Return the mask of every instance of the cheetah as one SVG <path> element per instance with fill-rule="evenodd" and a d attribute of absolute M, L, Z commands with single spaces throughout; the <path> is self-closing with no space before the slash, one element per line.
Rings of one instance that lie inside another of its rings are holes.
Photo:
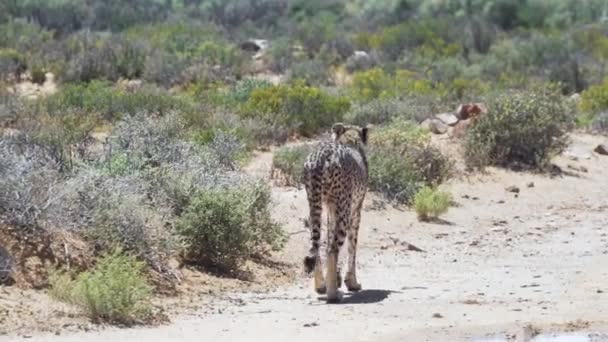
<path fill-rule="evenodd" d="M 308 156 L 304 165 L 303 182 L 306 190 L 309 207 L 309 221 L 311 245 L 308 255 L 304 259 L 305 272 L 310 273 L 314 271 L 315 290 L 320 294 L 327 294 L 327 303 L 336 303 L 340 301 L 340 294 L 338 289 L 341 285 L 340 272 L 337 265 L 339 252 L 347 237 L 349 238 L 347 270 L 344 283 L 350 292 L 361 291 L 361 285 L 357 282 L 356 271 L 356 258 L 357 238 L 360 222 L 362 205 L 367 191 L 368 175 L 368 164 L 365 151 L 368 135 L 368 128 L 336 123 L 332 127 L 332 141 L 320 143 Z M 327 259 L 326 283 L 323 276 L 322 264 L 319 252 L 321 235 L 321 217 L 323 205 L 328 209 Z"/>

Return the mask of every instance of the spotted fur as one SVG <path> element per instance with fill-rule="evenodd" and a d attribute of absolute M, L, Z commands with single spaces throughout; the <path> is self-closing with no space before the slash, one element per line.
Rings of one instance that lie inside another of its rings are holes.
<path fill-rule="evenodd" d="M 332 128 L 333 134 L 332 141 L 320 143 L 314 151 L 309 154 L 304 165 L 304 184 L 306 189 L 309 207 L 309 221 L 311 236 L 311 245 L 308 256 L 304 259 L 305 270 L 309 273 L 314 271 L 315 287 L 318 293 L 327 293 L 327 302 L 339 302 L 340 272 L 337 268 L 339 251 L 348 237 L 348 262 L 345 283 L 349 291 L 359 291 L 361 287 L 356 278 L 356 256 L 357 238 L 360 222 L 362 205 L 367 190 L 368 174 L 368 164 L 364 148 L 367 142 L 368 129 L 336 123 Z M 323 276 L 322 265 L 320 256 L 321 218 L 323 204 L 328 211 L 327 244 L 327 282 Z"/>

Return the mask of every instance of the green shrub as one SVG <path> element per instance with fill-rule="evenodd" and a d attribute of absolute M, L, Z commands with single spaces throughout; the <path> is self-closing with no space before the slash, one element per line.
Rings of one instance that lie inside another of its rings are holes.
<path fill-rule="evenodd" d="M 408 203 L 416 192 L 423 184 L 418 178 L 415 170 L 411 169 L 409 160 L 404 156 L 396 155 L 394 150 L 388 149 L 370 148 L 368 159 L 369 161 L 369 184 L 370 190 L 379 192 L 389 199 L 399 202 Z"/>
<path fill-rule="evenodd" d="M 351 89 L 353 99 L 360 102 L 368 102 L 374 99 L 385 98 L 426 97 L 440 95 L 442 91 L 435 84 L 426 78 L 420 77 L 417 73 L 404 69 L 396 70 L 393 74 L 389 74 L 379 68 L 374 68 L 367 70 L 354 73 Z"/>
<path fill-rule="evenodd" d="M 443 85 L 446 96 L 450 99 L 461 102 L 472 99 L 478 98 L 483 95 L 490 91 L 490 85 L 478 79 L 469 79 L 458 77 Z"/>
<path fill-rule="evenodd" d="M 608 110 L 608 79 L 603 82 L 603 83 L 596 85 L 591 86 L 581 93 L 581 101 L 580 105 L 581 109 L 585 112 L 593 115 L 599 113 L 599 112 Z"/>
<path fill-rule="evenodd" d="M 151 306 L 150 301 L 152 290 L 144 273 L 144 265 L 133 257 L 123 254 L 120 249 L 115 249 L 111 252 L 106 254 L 99 258 L 95 267 L 90 271 L 83 272 L 77 276 L 75 280 L 70 279 L 69 275 L 56 273 L 50 279 L 51 288 L 50 294 L 58 299 L 78 306 L 85 310 L 93 320 L 106 322 L 130 324 L 145 318 L 151 313 Z"/>
<path fill-rule="evenodd" d="M 513 91 L 501 94 L 490 100 L 488 106 L 489 112 L 481 117 L 467 132 L 464 145 L 465 153 L 465 159 L 467 166 L 475 168 L 482 168 L 489 165 L 543 168 L 550 162 L 551 157 L 560 152 L 567 146 L 567 134 L 573 123 L 573 116 L 568 110 L 559 91 L 555 85 L 542 88 L 536 87 L 527 91 Z"/>
<path fill-rule="evenodd" d="M 389 125 L 378 129 L 371 135 L 368 154 L 369 166 L 369 185 L 371 190 L 378 191 L 391 199 L 408 204 L 420 188 L 426 185 L 437 185 L 449 178 L 453 167 L 453 162 L 436 148 L 429 144 L 430 139 L 429 132 L 421 128 L 413 122 L 399 120 Z"/>
<path fill-rule="evenodd" d="M 26 64 L 25 57 L 17 51 L 13 49 L 4 49 L 0 48 L 0 81 L 15 80 L 19 80 L 21 73 L 25 72 L 26 68 Z"/>
<path fill-rule="evenodd" d="M 391 98 L 385 99 L 375 99 L 365 103 L 359 104 L 355 104 L 351 110 L 345 116 L 344 120 L 353 124 L 364 126 L 368 124 L 372 124 L 376 125 L 389 123 L 392 120 L 404 119 L 421 122 L 435 113 L 445 112 L 449 110 L 445 103 L 438 101 L 437 97 L 427 96 L 409 96 L 402 99 Z"/>
<path fill-rule="evenodd" d="M 188 59 L 195 56 L 201 49 L 206 44 L 217 41 L 220 37 L 218 30 L 211 22 L 205 23 L 198 22 L 198 23 L 183 21 L 175 21 L 159 24 L 151 24 L 134 26 L 125 32 L 130 39 L 140 39 L 148 36 L 152 49 L 165 51 L 170 54 L 183 57 Z"/>
<path fill-rule="evenodd" d="M 388 148 L 370 148 L 368 157 L 369 161 L 369 185 L 371 190 L 380 192 L 389 199 L 408 204 L 417 191 L 426 184 L 439 184 L 450 176 L 452 162 L 437 149 L 430 146 L 423 146 L 415 147 L 411 146 L 404 151 Z"/>
<path fill-rule="evenodd" d="M 602 112 L 595 116 L 591 124 L 591 128 L 596 132 L 603 133 L 608 133 L 608 112 Z"/>
<path fill-rule="evenodd" d="M 345 97 L 329 95 L 318 88 L 306 86 L 300 83 L 289 85 L 279 85 L 261 89 L 257 89 L 252 92 L 241 114 L 244 118 L 260 119 L 272 125 L 286 126 L 296 130 L 306 136 L 310 136 L 323 127 L 327 127 L 336 122 L 341 121 L 344 114 L 350 107 L 350 103 Z"/>
<path fill-rule="evenodd" d="M 287 38 L 280 38 L 275 41 L 274 40 L 272 44 L 269 48 L 268 52 L 264 54 L 264 59 L 270 70 L 276 73 L 282 73 L 286 72 L 295 61 L 301 59 L 301 58 L 297 56 L 292 45 L 292 42 Z"/>
<path fill-rule="evenodd" d="M 437 91 L 433 83 L 429 80 L 420 76 L 416 73 L 409 70 L 401 69 L 396 71 L 393 77 L 394 79 L 394 88 L 395 96 L 427 96 L 435 94 Z"/>
<path fill-rule="evenodd" d="M 397 60 L 406 49 L 416 47 L 426 43 L 439 41 L 443 42 L 448 35 L 454 24 L 444 20 L 425 18 L 425 19 L 413 21 L 407 21 L 397 25 L 385 27 L 380 31 L 372 35 L 367 36 L 366 39 L 359 38 L 359 42 L 368 45 L 377 50 L 388 60 Z M 455 48 L 449 47 L 448 52 Z M 437 51 L 442 49 L 433 49 Z M 434 47 L 432 44 L 428 46 Z"/>
<path fill-rule="evenodd" d="M 336 34 L 335 29 L 337 17 L 325 11 L 320 11 L 311 17 L 305 18 L 298 23 L 295 29 L 295 36 L 302 45 L 305 51 L 310 55 L 314 55 L 318 53 L 324 43 L 332 39 Z"/>
<path fill-rule="evenodd" d="M 65 63 L 65 67 L 58 76 L 63 80 L 69 82 L 89 82 L 93 80 L 102 80 L 115 81 L 121 78 L 131 79 L 141 77 L 143 73 L 144 63 L 149 50 L 146 40 L 129 38 L 121 34 L 102 34 L 98 32 L 79 32 L 69 36 L 63 40 L 56 42 L 53 48 L 56 52 L 47 51 L 40 56 L 47 64 L 54 59 L 62 59 L 61 63 Z"/>
<path fill-rule="evenodd" d="M 69 84 L 60 91 L 50 96 L 46 100 L 41 101 L 48 113 L 53 114 L 59 114 L 63 111 L 70 108 L 79 109 L 89 113 L 93 113 L 111 116 L 115 111 L 113 107 L 121 95 L 120 91 L 112 87 L 108 82 L 102 81 L 94 81 L 87 84 Z"/>
<path fill-rule="evenodd" d="M 244 103 L 248 101 L 253 91 L 259 89 L 263 89 L 271 87 L 273 85 L 268 81 L 259 79 L 251 78 L 245 78 L 237 83 L 232 89 L 226 96 L 225 102 L 229 104 L 239 105 Z"/>
<path fill-rule="evenodd" d="M 36 67 L 31 68 L 31 74 L 32 82 L 41 85 L 46 81 L 46 73 L 44 69 L 38 66 L 34 66 Z"/>
<path fill-rule="evenodd" d="M 484 64 L 485 73 L 494 75 L 509 74 L 525 75 L 526 79 L 537 78 L 547 82 L 559 82 L 564 93 L 578 92 L 582 90 L 588 76 L 577 60 L 579 49 L 574 44 L 573 39 L 562 34 L 547 34 L 534 32 L 524 39 L 505 39 L 493 46 L 490 51 Z"/>
<path fill-rule="evenodd" d="M 191 127 L 195 127 L 193 134 L 194 141 L 201 144 L 206 144 L 212 141 L 218 132 L 223 132 L 228 133 L 236 137 L 240 142 L 244 144 L 245 150 L 249 152 L 257 148 L 263 149 L 275 145 L 285 143 L 289 137 L 290 131 L 288 127 L 275 123 L 271 123 L 251 117 L 244 118 L 240 115 L 235 113 L 227 112 L 222 107 L 211 109 L 201 117 L 188 118 L 188 123 Z M 232 103 L 233 99 L 227 99 L 225 104 Z M 236 103 L 234 106 L 239 107 Z"/>
<path fill-rule="evenodd" d="M 34 22 L 25 20 L 11 20 L 6 23 L 0 25 L 0 46 L 8 48 L 17 49 L 20 51 L 30 51 L 39 48 L 52 39 L 53 33 L 44 29 Z"/>
<path fill-rule="evenodd" d="M 451 204 L 452 198 L 450 194 L 427 186 L 425 186 L 416 193 L 413 202 L 415 210 L 420 221 L 427 221 L 438 218 L 438 217 L 446 212 Z"/>
<path fill-rule="evenodd" d="M 209 82 L 215 79 L 229 79 L 243 75 L 247 60 L 241 50 L 221 36 L 219 29 L 212 24 L 196 22 L 183 22 L 179 21 L 152 25 L 137 26 L 128 30 L 126 34 L 130 39 L 139 39 L 143 36 L 148 37 L 148 42 L 152 50 L 145 59 L 143 76 L 145 80 L 158 83 L 168 87 L 188 83 Z"/>
<path fill-rule="evenodd" d="M 308 155 L 312 150 L 311 145 L 300 145 L 298 146 L 288 146 L 282 147 L 276 150 L 273 156 L 273 161 L 272 168 L 273 178 L 277 176 L 277 171 L 283 178 L 287 185 L 299 185 L 301 182 L 303 174 L 304 163 Z"/>
<path fill-rule="evenodd" d="M 199 45 L 195 52 L 196 56 L 209 64 L 214 65 L 229 66 L 233 68 L 236 68 L 242 65 L 245 60 L 244 56 L 238 48 L 230 44 L 220 42 L 206 41 Z"/>
<path fill-rule="evenodd" d="M 52 115 L 44 111 L 37 113 L 30 113 L 27 107 L 27 111 L 21 112 L 21 122 L 18 123 L 18 127 L 29 135 L 30 142 L 45 149 L 62 170 L 69 170 L 73 168 L 75 160 L 74 157 L 82 157 L 83 150 L 77 148 L 86 141 L 91 131 L 95 128 L 99 121 L 97 116 L 77 109 L 67 108 L 62 112 Z"/>
<path fill-rule="evenodd" d="M 92 181 L 97 181 L 98 189 L 89 189 L 89 193 L 81 196 L 81 202 L 94 203 L 95 207 L 91 210 L 90 227 L 80 227 L 80 234 L 87 240 L 93 242 L 102 250 L 107 250 L 114 246 L 118 246 L 142 259 L 147 259 L 151 264 L 164 261 L 160 259 L 159 255 L 166 256 L 166 252 L 170 251 L 174 244 L 169 227 L 164 227 L 162 215 L 169 211 L 165 208 L 155 208 L 154 202 L 148 201 L 144 194 L 127 192 L 128 190 L 143 192 L 139 187 L 145 184 L 137 184 L 126 176 L 122 178 L 98 177 Z M 82 184 L 81 189 L 94 186 L 94 184 Z"/>
<path fill-rule="evenodd" d="M 52 115 L 57 115 L 69 109 L 73 109 L 96 115 L 107 120 L 112 121 L 119 119 L 124 115 L 133 115 L 139 112 L 162 115 L 174 110 L 186 112 L 192 109 L 191 103 L 185 99 L 171 94 L 164 90 L 149 86 L 145 86 L 132 92 L 120 90 L 103 81 L 94 81 L 87 84 L 70 84 L 57 93 L 50 96 L 42 101 L 46 111 Z"/>
<path fill-rule="evenodd" d="M 155 83 L 165 87 L 170 87 L 178 85 L 182 81 L 183 75 L 191 64 L 188 60 L 180 56 L 176 56 L 164 51 L 153 51 L 146 59 L 144 66 L 144 71 L 142 77 L 145 81 Z"/>
<path fill-rule="evenodd" d="M 226 271 L 234 271 L 246 259 L 256 254 L 265 252 L 268 248 L 277 249 L 282 247 L 284 237 L 280 226 L 273 221 L 270 216 L 270 192 L 268 187 L 261 183 L 255 183 L 238 187 L 232 187 L 202 190 L 193 198 L 177 223 L 176 232 L 183 241 L 184 245 L 183 257 L 188 261 L 205 266 L 218 267 Z"/>
<path fill-rule="evenodd" d="M 307 84 L 319 86 L 329 84 L 331 79 L 328 65 L 321 61 L 316 59 L 312 60 L 309 60 L 293 64 L 289 70 L 287 76 L 289 81 L 300 80 L 304 80 Z"/>
<path fill-rule="evenodd" d="M 377 129 L 370 138 L 369 142 L 371 146 L 385 148 L 390 148 L 403 149 L 410 145 L 415 145 L 417 146 L 427 144 L 430 140 L 429 131 L 423 128 L 411 121 L 397 118 L 388 125 Z"/>
<path fill-rule="evenodd" d="M 353 76 L 352 90 L 353 92 L 353 98 L 359 100 L 357 101 L 366 102 L 378 98 L 382 96 L 386 96 L 393 93 L 393 81 L 390 76 L 385 73 L 381 68 L 373 68 L 365 71 L 356 72 Z"/>

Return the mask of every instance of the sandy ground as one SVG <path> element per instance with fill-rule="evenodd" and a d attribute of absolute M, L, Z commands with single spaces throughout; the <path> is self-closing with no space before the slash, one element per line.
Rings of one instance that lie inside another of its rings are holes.
<path fill-rule="evenodd" d="M 555 177 L 490 169 L 487 174 L 454 180 L 443 187 L 453 193 L 458 205 L 443 217 L 444 223 L 419 223 L 411 210 L 392 207 L 373 194 L 368 195 L 363 215 L 359 255 L 359 277 L 364 290 L 355 294 L 345 294 L 343 304 L 329 306 L 313 292 L 311 279 L 299 272 L 294 282 L 263 291 L 237 291 L 206 297 L 192 304 L 195 309 L 173 318 L 171 324 L 153 328 L 109 329 L 98 331 L 28 336 L 30 341 L 177 341 L 305 341 L 315 339 L 335 341 L 496 341 L 517 340 L 550 341 L 608 341 L 608 178 L 608 158 L 590 152 L 604 138 L 578 134 L 568 152 L 556 159 L 556 163 L 569 174 Z M 307 235 L 302 220 L 308 211 L 303 189 L 274 187 L 275 217 L 283 223 L 291 236 L 287 249 L 278 256 L 281 260 L 298 265 L 308 246 Z M 268 176 L 272 154 L 268 152 L 258 155 L 247 170 L 264 178 Z M 0 336 L 0 341 L 18 341 L 20 336 Z M 517 195 L 504 189 L 515 185 L 521 190 Z M 424 251 L 413 251 L 410 244 Z"/>
<path fill-rule="evenodd" d="M 46 77 L 44 84 L 39 85 L 28 80 L 20 82 L 13 87 L 12 91 L 20 97 L 24 97 L 30 99 L 34 99 L 43 96 L 51 95 L 57 91 L 57 85 L 55 80 L 55 76 L 51 73 L 46 73 L 45 77 Z"/>

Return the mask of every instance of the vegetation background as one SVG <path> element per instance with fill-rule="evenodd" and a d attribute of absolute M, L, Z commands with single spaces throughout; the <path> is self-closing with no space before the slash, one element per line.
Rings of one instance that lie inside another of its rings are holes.
<path fill-rule="evenodd" d="M 0 0 L 0 122 L 4 131 L 0 139 L 0 237 L 12 241 L 52 241 L 66 236 L 85 245 L 82 261 L 65 275 L 43 269 L 34 285 L 43 287 L 76 282 L 73 293 L 57 292 L 57 298 L 84 306 L 99 320 L 131 322 L 151 313 L 144 303 L 154 290 L 177 283 L 171 259 L 212 270 L 237 275 L 244 262 L 281 248 L 286 238 L 280 226 L 270 218 L 270 186 L 240 171 L 255 149 L 284 144 L 291 137 L 316 137 L 338 121 L 377 126 L 370 142 L 370 188 L 397 202 L 411 203 L 421 188 L 417 207 L 433 216 L 444 211 L 449 197 L 431 189 L 451 176 L 454 160 L 430 144 L 430 132 L 419 125 L 423 120 L 471 101 L 489 103 L 489 113 L 467 132 L 463 143 L 466 165 L 475 170 L 491 165 L 547 170 L 550 159 L 567 144 L 567 133 L 575 128 L 608 132 L 608 2 L 601 0 L 402 0 L 379 1 L 346 0 Z M 288 175 L 289 183 L 297 184 L 308 146 L 281 148 L 275 155 L 275 167 Z M 25 270 L 19 267 L 20 253 L 0 250 L 0 281 L 18 281 Z M 136 290 L 137 302 L 105 304 L 122 285 L 104 289 L 108 271 Z M 55 81 L 59 90 L 36 96 L 19 96 L 19 85 L 26 82 L 42 86 Z M 40 256 L 46 264 L 62 269 L 71 263 L 51 250 Z M 252 38 L 268 41 L 268 49 L 249 52 L 242 43 Z M 111 259 L 128 258 L 123 267 Z"/>

